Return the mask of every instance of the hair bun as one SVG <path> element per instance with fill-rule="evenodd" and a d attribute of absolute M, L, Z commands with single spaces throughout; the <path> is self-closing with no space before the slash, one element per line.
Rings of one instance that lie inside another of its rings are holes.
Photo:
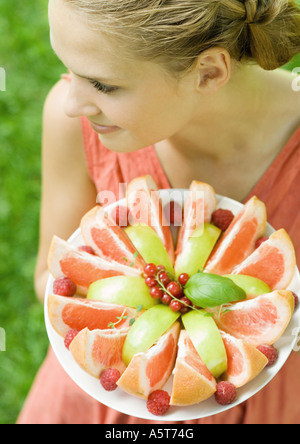
<path fill-rule="evenodd" d="M 245 24 L 250 25 L 266 25 L 272 23 L 275 18 L 281 13 L 282 9 L 286 6 L 286 2 L 281 0 L 244 0 L 245 10 Z"/>

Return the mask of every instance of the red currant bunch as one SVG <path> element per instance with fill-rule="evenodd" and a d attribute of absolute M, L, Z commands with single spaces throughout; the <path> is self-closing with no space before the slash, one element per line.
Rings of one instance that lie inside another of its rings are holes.
<path fill-rule="evenodd" d="M 183 314 L 189 311 L 192 307 L 192 303 L 184 294 L 184 288 L 189 279 L 189 275 L 185 273 L 181 274 L 176 281 L 162 264 L 157 266 L 152 263 L 147 263 L 144 269 L 145 283 L 150 289 L 150 295 L 155 299 L 160 299 L 163 304 L 168 305 L 173 312 L 180 312 Z"/>

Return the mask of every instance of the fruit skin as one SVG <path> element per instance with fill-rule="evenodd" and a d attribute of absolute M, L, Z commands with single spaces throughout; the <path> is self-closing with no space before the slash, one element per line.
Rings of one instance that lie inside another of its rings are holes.
<path fill-rule="evenodd" d="M 127 200 L 127 205 L 130 211 L 129 223 L 132 225 L 136 225 L 142 223 L 152 227 L 158 235 L 166 249 L 170 258 L 172 265 L 174 262 L 174 245 L 171 230 L 164 213 L 158 187 L 156 183 L 151 175 L 146 175 L 134 179 L 128 184 L 126 196 Z"/>
<path fill-rule="evenodd" d="M 205 310 L 201 310 L 197 311 L 193 310 L 182 316 L 182 322 L 193 344 L 200 356 L 200 357 L 208 369 L 216 379 L 227 370 L 227 357 L 225 347 L 221 335 L 213 318 L 205 315 L 207 314 Z"/>
<path fill-rule="evenodd" d="M 158 304 L 158 301 L 152 298 L 149 293 L 149 288 L 146 284 L 143 278 L 139 277 L 123 276 L 118 276 L 100 280 L 92 284 L 89 288 L 87 298 L 91 300 L 98 300 L 104 302 L 113 304 L 124 305 L 135 308 L 141 305 L 143 309 L 148 309 Z"/>
<path fill-rule="evenodd" d="M 164 414 L 169 410 L 170 406 L 170 398 L 169 394 L 165 391 L 161 390 L 157 390 L 157 391 L 152 392 L 149 397 L 147 403 L 147 407 L 148 411 L 154 415 L 159 416 L 163 415 Z"/>
<path fill-rule="evenodd" d="M 264 344 L 272 345 L 280 338 L 286 329 L 290 321 L 294 311 L 294 298 L 291 291 L 282 290 L 284 291 L 277 291 L 259 296 L 254 299 L 236 303 L 231 306 L 230 309 L 220 314 L 218 307 L 214 309 L 208 309 L 215 313 L 214 318 L 219 328 L 237 338 L 242 339 L 252 345 L 257 346 Z"/>
<path fill-rule="evenodd" d="M 86 296 L 89 286 L 94 282 L 100 279 L 116 276 L 124 275 L 131 276 L 140 276 L 141 272 L 135 268 L 115 262 L 106 260 L 97 256 L 92 255 L 83 251 L 79 251 L 78 248 L 54 235 L 53 237 L 48 256 L 48 269 L 55 279 L 64 276 L 69 277 L 77 286 L 77 293 Z"/>
<path fill-rule="evenodd" d="M 217 390 L 215 394 L 215 398 L 218 403 L 223 406 L 228 405 L 232 403 L 236 400 L 237 395 L 237 391 L 235 386 L 231 383 L 226 381 L 221 381 L 217 386 Z"/>
<path fill-rule="evenodd" d="M 272 290 L 280 290 L 287 289 L 293 278 L 295 273 L 296 259 L 295 249 L 289 235 L 284 229 L 280 229 L 272 234 L 266 241 L 241 263 L 235 267 L 231 274 L 240 275 L 238 274 L 250 275 L 260 279 L 267 283 Z"/>
<path fill-rule="evenodd" d="M 222 380 L 228 381 L 238 388 L 243 386 L 255 378 L 267 365 L 268 361 L 265 355 L 262 353 L 254 346 L 240 339 L 238 339 L 222 331 L 221 332 L 222 338 L 224 342 L 228 360 L 228 367 L 226 372 L 222 376 Z"/>
<path fill-rule="evenodd" d="M 184 215 L 183 222 L 178 231 L 176 250 L 176 256 L 178 257 L 182 252 L 188 240 L 195 230 L 199 226 L 206 222 L 208 224 L 211 220 L 211 216 L 217 205 L 217 198 L 214 189 L 209 185 L 205 183 L 194 180 L 190 185 L 188 194 L 184 204 Z"/>
<path fill-rule="evenodd" d="M 136 353 L 145 352 L 166 332 L 179 317 L 181 313 L 176 313 L 170 310 L 168 306 L 160 304 L 151 308 L 142 314 L 135 322 L 131 328 L 125 342 L 123 349 L 123 354 L 122 354 L 124 363 L 128 366 L 133 357 Z"/>
<path fill-rule="evenodd" d="M 70 344 L 70 350 L 74 359 L 80 367 L 84 369 L 88 373 L 96 378 L 100 378 L 101 373 L 108 368 L 116 368 L 121 374 L 127 369 L 122 359 L 122 351 L 125 340 L 129 330 L 129 327 L 119 330 L 115 329 L 115 330 L 108 329 L 104 330 L 95 330 L 91 331 L 87 328 L 80 331 Z"/>
<path fill-rule="evenodd" d="M 184 406 L 197 404 L 210 398 L 216 392 L 216 381 L 203 362 L 191 341 L 186 331 L 187 330 L 181 330 L 178 345 L 178 352 L 175 366 L 172 390 L 171 399 L 171 405 L 178 406 Z"/>
<path fill-rule="evenodd" d="M 70 329 L 76 329 L 81 330 L 87 327 L 91 330 L 98 329 L 107 329 L 110 322 L 114 323 L 118 321 L 117 317 L 125 316 L 123 320 L 116 325 L 116 329 L 128 327 L 130 323 L 130 319 L 135 317 L 142 313 L 137 311 L 136 309 L 126 307 L 122 305 L 110 304 L 99 301 L 91 301 L 86 299 L 76 298 L 70 298 L 62 296 L 49 294 L 47 302 L 48 315 L 52 326 L 58 334 L 64 337 Z"/>
<path fill-rule="evenodd" d="M 212 224 L 206 223 L 198 227 L 187 241 L 180 255 L 178 255 L 175 265 L 175 273 L 177 277 L 183 273 L 186 273 L 191 276 L 198 272 L 203 270 L 206 263 L 221 234 L 221 230 Z"/>
<path fill-rule="evenodd" d="M 267 220 L 266 207 L 264 203 L 254 196 L 246 204 L 236 216 L 230 226 L 222 236 L 212 253 L 205 267 L 207 272 L 222 275 L 231 273 L 233 269 L 250 255 L 255 249 L 256 240 L 264 235 L 266 228 Z"/>
<path fill-rule="evenodd" d="M 268 364 L 265 366 L 269 367 L 275 364 L 279 356 L 278 351 L 274 346 L 266 345 L 262 345 L 257 347 L 258 350 L 265 355 L 268 360 Z"/>
<path fill-rule="evenodd" d="M 118 386 L 123 390 L 132 395 L 146 400 L 151 391 L 162 389 L 165 384 L 168 380 L 174 367 L 177 351 L 177 346 L 180 330 L 180 324 L 177 320 L 165 334 L 161 336 L 155 345 L 145 352 L 135 354 L 129 365 L 118 381 Z M 167 360 L 163 359 L 167 353 Z M 153 369 L 153 365 L 158 368 Z"/>
<path fill-rule="evenodd" d="M 146 263 L 153 263 L 156 265 L 160 264 L 165 266 L 166 270 L 172 274 L 174 274 L 174 269 L 170 258 L 167 251 L 158 235 L 152 227 L 146 225 L 138 224 L 140 225 L 131 226 L 125 229 L 126 233 L 136 248 L 142 256 Z"/>
<path fill-rule="evenodd" d="M 70 345 L 73 340 L 77 335 L 79 332 L 80 331 L 76 329 L 72 329 L 68 331 L 64 339 L 64 343 L 65 347 L 69 350 Z"/>
<path fill-rule="evenodd" d="M 230 279 L 237 285 L 245 291 L 247 295 L 247 299 L 250 299 L 263 294 L 269 293 L 272 291 L 271 289 L 266 283 L 259 279 L 255 278 L 251 276 L 243 275 L 234 275 L 230 274 L 232 275 L 225 275 L 222 277 L 226 277 Z"/>

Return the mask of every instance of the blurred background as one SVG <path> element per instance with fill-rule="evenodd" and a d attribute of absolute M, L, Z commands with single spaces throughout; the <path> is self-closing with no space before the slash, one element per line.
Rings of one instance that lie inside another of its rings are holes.
<path fill-rule="evenodd" d="M 48 341 L 44 325 L 43 308 L 36 298 L 33 285 L 33 276 L 38 246 L 41 181 L 41 119 L 44 100 L 49 90 L 65 70 L 54 55 L 50 46 L 47 13 L 47 0 L 0 0 L 0 67 L 5 68 L 6 80 L 3 76 L 4 71 L 0 69 L 0 286 L 0 328 L 4 329 L 6 334 L 6 351 L 0 351 L 0 424 L 14 424 L 36 374 L 47 352 Z M 300 54 L 285 69 L 300 67 Z M 6 92 L 1 90 L 5 82 Z"/>

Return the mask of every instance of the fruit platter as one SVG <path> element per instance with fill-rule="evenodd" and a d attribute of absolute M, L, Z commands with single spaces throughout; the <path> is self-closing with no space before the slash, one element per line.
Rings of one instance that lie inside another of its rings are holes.
<path fill-rule="evenodd" d="M 79 229 L 66 241 L 54 235 L 49 252 L 48 265 L 50 273 L 45 296 L 45 321 L 50 343 L 60 363 L 71 378 L 89 395 L 103 404 L 125 414 L 149 420 L 180 421 L 197 419 L 217 414 L 244 402 L 268 384 L 285 363 L 296 344 L 300 321 L 297 298 L 300 293 L 300 281 L 293 244 L 284 228 L 275 231 L 268 223 L 265 204 L 254 196 L 244 205 L 229 198 L 217 195 L 210 185 L 193 180 L 188 190 L 159 190 L 151 175 L 137 178 L 128 184 L 126 198 L 105 207 L 97 205 L 83 217 Z"/>

